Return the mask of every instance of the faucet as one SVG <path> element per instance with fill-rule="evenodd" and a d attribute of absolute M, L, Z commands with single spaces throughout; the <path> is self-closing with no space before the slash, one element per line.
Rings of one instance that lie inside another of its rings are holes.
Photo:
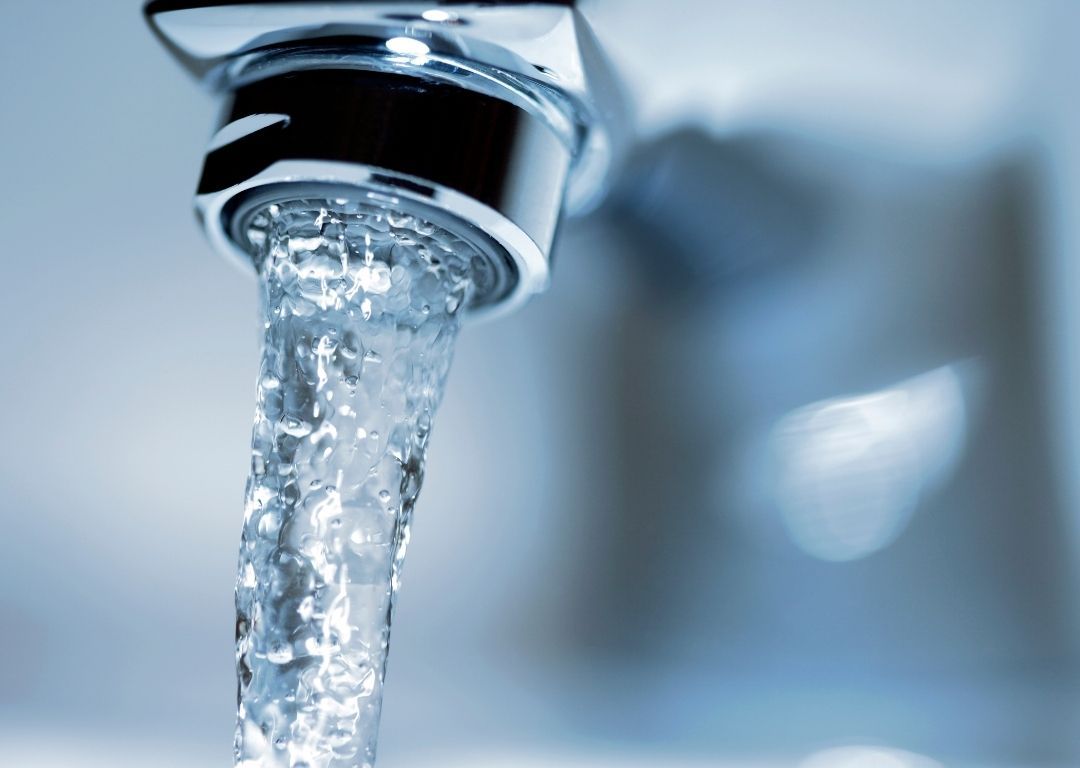
<path fill-rule="evenodd" d="M 250 267 L 256 246 L 249 233 L 253 216 L 269 204 L 308 197 L 346 198 L 425 218 L 462 238 L 489 262 L 469 308 L 470 315 L 493 315 L 511 310 L 547 287 L 553 242 L 562 211 L 583 212 L 595 206 L 604 193 L 609 172 L 622 147 L 620 105 L 613 77 L 586 22 L 571 0 L 535 2 L 403 2 L 392 0 L 329 2 L 226 0 L 153 0 L 144 7 L 148 21 L 161 42 L 199 82 L 226 97 L 221 121 L 209 144 L 196 194 L 196 212 L 213 246 Z"/>
<path fill-rule="evenodd" d="M 474 316 L 507 312 L 547 286 L 553 241 L 563 208 L 582 212 L 599 200 L 617 152 L 617 107 L 594 39 L 572 3 L 246 2 L 242 0 L 153 0 L 144 9 L 156 34 L 195 77 L 227 98 L 219 125 L 209 144 L 196 194 L 196 210 L 212 244 L 262 275 L 266 334 L 260 373 L 236 592 L 237 727 L 233 755 L 237 766 L 373 766 L 391 623 L 431 426 L 449 364 L 460 309 Z"/>

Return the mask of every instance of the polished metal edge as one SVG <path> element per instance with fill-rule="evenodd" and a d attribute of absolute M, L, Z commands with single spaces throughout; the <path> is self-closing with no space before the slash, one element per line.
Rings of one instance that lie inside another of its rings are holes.
<path fill-rule="evenodd" d="M 295 71 L 249 83 L 238 89 L 207 155 L 197 194 L 203 206 L 215 209 L 204 221 L 219 246 L 232 230 L 228 217 L 236 210 L 235 199 L 255 188 L 278 182 L 344 181 L 445 208 L 457 219 L 491 234 L 506 252 L 511 286 L 504 296 L 479 297 L 477 308 L 505 299 L 512 306 L 547 285 L 548 261 L 559 220 L 571 154 L 545 121 L 505 101 L 443 83 L 426 81 L 396 72 L 323 69 Z M 277 172 L 283 167 L 300 169 L 285 179 Z"/>
<path fill-rule="evenodd" d="M 253 264 L 252 255 L 232 230 L 232 214 L 228 208 L 241 205 L 244 198 L 281 184 L 296 185 L 295 199 L 304 197 L 311 184 L 360 192 L 357 199 L 429 218 L 489 255 L 495 268 L 502 270 L 504 262 L 512 264 L 515 272 L 502 295 L 478 298 L 468 309 L 468 317 L 475 320 L 488 319 L 510 313 L 521 306 L 532 296 L 546 289 L 549 279 L 548 257 L 535 242 L 503 214 L 455 190 L 429 185 L 422 179 L 397 179 L 415 184 L 414 189 L 393 182 L 397 174 L 391 170 L 341 162 L 292 160 L 277 162 L 254 176 L 227 189 L 197 195 L 196 208 L 212 246 L 250 273 Z"/>
<path fill-rule="evenodd" d="M 570 212 L 587 212 L 605 195 L 610 168 L 624 152 L 627 124 L 625 102 L 611 69 L 584 17 L 569 3 L 438 3 L 434 14 L 432 3 L 392 2 L 385 0 L 355 0 L 351 2 L 192 2 L 151 2 L 145 7 L 147 17 L 156 34 L 189 71 L 208 86 L 227 90 L 237 59 L 280 45 L 310 45 L 328 37 L 352 37 L 388 41 L 401 37 L 425 45 L 428 54 L 398 56 L 395 66 L 418 69 L 452 66 L 473 69 L 502 80 L 504 84 L 543 104 L 543 111 L 562 110 L 576 126 L 577 139 L 565 203 Z"/>

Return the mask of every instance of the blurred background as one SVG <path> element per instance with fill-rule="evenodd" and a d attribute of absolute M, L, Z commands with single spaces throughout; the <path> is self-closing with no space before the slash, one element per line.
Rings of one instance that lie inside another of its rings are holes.
<path fill-rule="evenodd" d="M 381 768 L 613 767 L 984 768 L 1080 766 L 1080 277 L 1080 102 L 1075 97 L 1080 9 L 1073 1 L 585 0 L 581 6 L 618 70 L 632 104 L 638 140 L 602 210 L 562 227 L 553 289 L 515 316 L 464 330 L 433 444 L 395 630 L 381 741 Z M 255 283 L 211 252 L 189 210 L 214 107 L 150 36 L 136 0 L 4 0 L 1 10 L 0 232 L 4 233 L 0 472 L 0 765 L 18 768 L 229 766 L 235 702 L 232 595 L 259 342 Z"/>

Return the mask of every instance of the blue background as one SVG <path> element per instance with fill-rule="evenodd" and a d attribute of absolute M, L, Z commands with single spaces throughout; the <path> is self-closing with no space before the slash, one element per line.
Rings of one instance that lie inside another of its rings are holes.
<path fill-rule="evenodd" d="M 627 86 L 639 141 L 604 209 L 562 229 L 552 290 L 512 317 L 465 328 L 437 425 L 397 620 L 384 715 L 380 766 L 931 768 L 935 766 L 1074 766 L 1080 763 L 1078 547 L 1080 402 L 1080 112 L 1075 95 L 1080 15 L 1070 1 L 910 3 L 595 0 L 582 5 Z M 215 108 L 151 38 L 136 3 L 6 0 L 0 10 L 0 217 L 3 311 L 0 405 L 0 764 L 23 768 L 229 765 L 234 710 L 232 594 L 259 339 L 255 282 L 210 252 L 189 210 Z"/>

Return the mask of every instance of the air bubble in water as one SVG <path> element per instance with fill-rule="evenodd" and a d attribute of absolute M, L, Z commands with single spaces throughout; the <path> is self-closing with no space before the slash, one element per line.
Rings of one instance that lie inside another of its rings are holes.
<path fill-rule="evenodd" d="M 280 644 L 272 647 L 267 653 L 267 660 L 274 664 L 285 664 L 289 662 L 293 659 L 293 651 L 291 646 L 286 644 Z"/>
<path fill-rule="evenodd" d="M 312 432 L 312 425 L 305 421 L 294 417 L 284 416 L 279 423 L 279 429 L 286 434 L 296 437 L 305 437 Z"/>

